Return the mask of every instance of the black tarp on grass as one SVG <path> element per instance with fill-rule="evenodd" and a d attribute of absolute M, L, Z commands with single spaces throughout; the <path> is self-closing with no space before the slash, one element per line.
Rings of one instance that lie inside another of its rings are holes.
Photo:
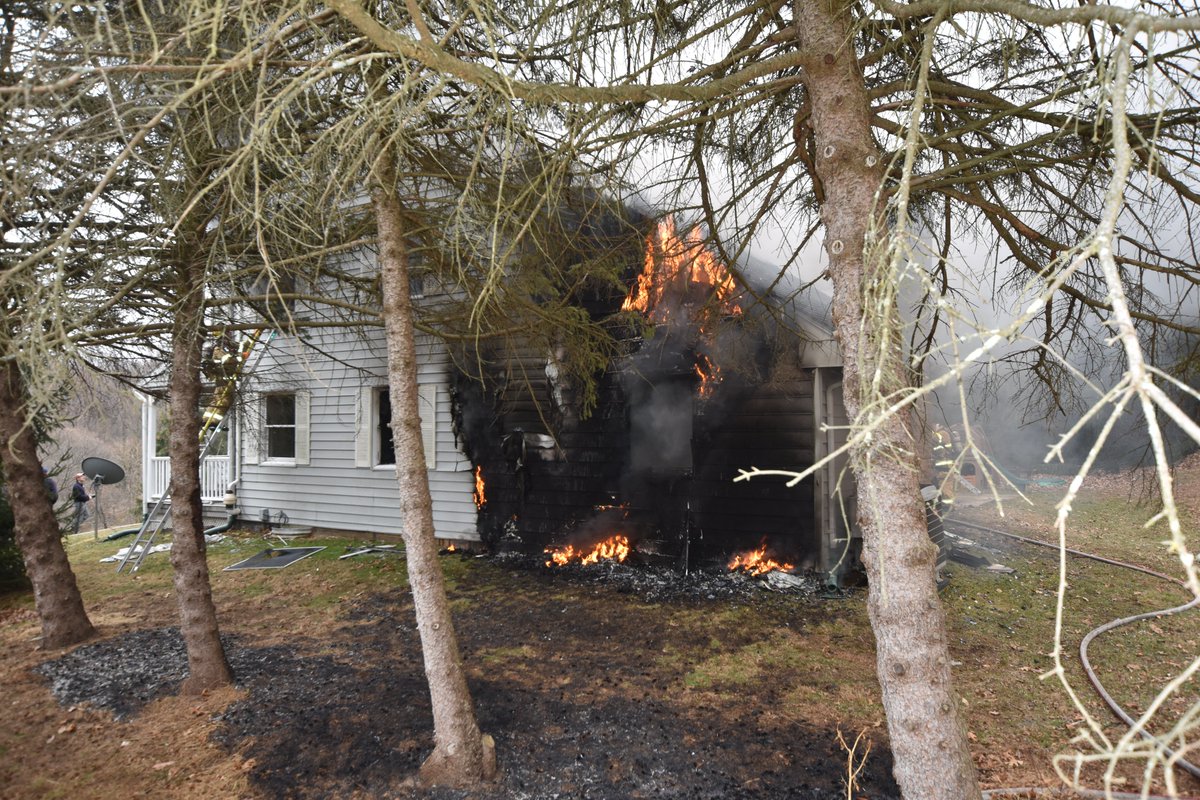
<path fill-rule="evenodd" d="M 251 569 L 269 569 L 282 568 L 322 550 L 326 547 L 298 547 L 296 548 L 269 548 L 249 558 L 226 567 L 222 571 L 227 571 Z"/>

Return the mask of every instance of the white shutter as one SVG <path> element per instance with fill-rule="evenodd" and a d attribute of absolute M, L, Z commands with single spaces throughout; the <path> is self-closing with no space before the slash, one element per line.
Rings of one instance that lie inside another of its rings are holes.
<path fill-rule="evenodd" d="M 239 416 L 240 436 L 243 464 L 258 464 L 262 460 L 265 404 L 262 395 L 255 395 L 252 399 L 247 400 L 243 405 Z"/>
<path fill-rule="evenodd" d="M 419 413 L 421 425 L 421 433 L 427 469 L 432 470 L 437 468 L 436 447 L 437 384 L 423 384 L 418 386 L 419 408 Z"/>
<path fill-rule="evenodd" d="M 298 392 L 294 394 L 295 412 L 295 463 L 299 465 L 307 465 L 310 460 L 310 394 L 306 392 Z"/>
<path fill-rule="evenodd" d="M 355 417 L 355 467 L 372 467 L 373 432 L 375 428 L 375 412 L 374 403 L 375 387 L 360 387 L 358 396 Z"/>

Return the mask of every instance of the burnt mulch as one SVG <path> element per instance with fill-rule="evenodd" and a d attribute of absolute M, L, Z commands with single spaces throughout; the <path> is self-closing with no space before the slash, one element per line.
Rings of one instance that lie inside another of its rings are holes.
<path fill-rule="evenodd" d="M 775 710 L 785 701 L 786 677 L 739 703 L 714 694 L 688 694 L 678 679 L 655 663 L 658 655 L 690 643 L 661 623 L 661 599 L 704 613 L 740 604 L 775 603 L 780 625 L 800 624 L 799 615 L 779 596 L 740 579 L 718 581 L 701 575 L 671 586 L 664 574 L 603 566 L 550 574 L 524 562 L 500 565 L 515 575 L 512 592 L 493 586 L 458 586 L 451 596 L 470 610 L 456 614 L 456 626 L 482 730 L 494 736 L 502 774 L 496 784 L 473 792 L 415 788 L 407 782 L 433 746 L 431 715 L 409 591 L 401 589 L 356 599 L 341 616 L 341 626 L 282 646 L 256 647 L 244 634 L 226 638 L 228 654 L 245 694 L 216 715 L 215 744 L 243 758 L 253 787 L 269 798 L 470 798 L 474 800 L 677 798 L 845 798 L 846 759 L 832 729 L 816 729 Z M 137 631 L 78 649 L 40 667 L 62 704 L 90 704 L 123 715 L 135 714 L 140 704 L 176 688 L 187 666 L 177 629 Z M 897 796 L 887 752 L 873 752 L 854 796 L 882 800 Z"/>
<path fill-rule="evenodd" d="M 128 718 L 154 699 L 175 693 L 187 674 L 187 660 L 185 646 L 178 627 L 134 631 L 96 644 L 84 645 L 56 660 L 43 663 L 32 670 L 49 680 L 52 693 L 63 705 L 84 705 L 111 711 L 117 720 Z M 288 656 L 286 647 L 243 648 L 236 636 L 223 635 L 222 639 L 230 664 L 241 682 L 246 682 L 278 672 L 280 663 Z"/>

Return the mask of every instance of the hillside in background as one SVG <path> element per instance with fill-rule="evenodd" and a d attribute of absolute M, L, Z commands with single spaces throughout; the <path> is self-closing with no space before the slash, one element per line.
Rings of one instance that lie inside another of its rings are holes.
<path fill-rule="evenodd" d="M 53 432 L 53 441 L 43 447 L 43 463 L 54 472 L 60 488 L 60 503 L 69 503 L 69 489 L 84 457 L 97 456 L 115 462 L 124 468 L 127 477 L 119 484 L 104 487 L 102 497 L 104 515 L 109 526 L 140 522 L 141 472 L 140 428 L 140 402 L 128 387 L 112 379 L 101 376 L 89 375 L 76 379 L 64 413 L 67 418 L 62 427 Z"/>

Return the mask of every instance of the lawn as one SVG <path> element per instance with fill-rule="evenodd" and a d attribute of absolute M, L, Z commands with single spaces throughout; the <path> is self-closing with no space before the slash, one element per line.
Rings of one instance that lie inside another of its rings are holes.
<path fill-rule="evenodd" d="M 243 532 L 209 548 L 213 591 L 240 686 L 201 698 L 179 698 L 151 681 L 177 653 L 175 604 L 166 555 L 152 555 L 133 577 L 98 561 L 121 545 L 78 536 L 68 547 L 90 615 L 103 636 L 72 654 L 36 650 L 38 627 L 29 595 L 0 597 L 1 676 L 11 706 L 0 732 L 0 794 L 14 800 L 49 797 L 462 797 L 462 793 L 421 793 L 404 782 L 431 746 L 429 713 L 402 554 L 339 559 L 355 542 L 336 538 L 301 541 L 327 549 L 280 571 L 221 571 L 267 546 L 260 536 Z M 611 566 L 555 571 L 534 562 L 448 554 L 441 558 L 482 728 L 496 738 L 503 778 L 477 797 L 647 797 L 844 798 L 845 751 L 839 743 L 864 731 L 872 746 L 856 797 L 895 797 L 863 589 L 832 598 L 813 592 L 779 594 L 756 586 L 723 596 L 701 588 L 648 594 L 614 579 Z M 954 677 L 982 779 L 990 787 L 1056 785 L 1051 758 L 1070 749 L 1083 720 L 1056 680 L 1038 677 L 1050 669 L 1058 569 L 1056 552 L 974 536 L 1011 574 L 954 565 L 943 598 L 949 617 Z M 1166 582 L 1097 562 L 1071 558 L 1065 632 L 1069 679 L 1110 735 L 1120 731 L 1082 681 L 1075 649 L 1085 631 L 1112 618 L 1179 604 L 1184 593 Z M 1159 685 L 1194 657 L 1200 625 L 1192 616 L 1144 622 L 1100 638 L 1092 658 L 1109 690 L 1131 709 L 1145 708 Z M 1116 492 L 1123 480 L 1110 480 L 1077 502 L 1078 540 L 1072 546 L 1165 570 L 1173 565 L 1154 534 L 1139 529 L 1147 511 Z M 972 518 L 1025 535 L 1049 537 L 1054 495 L 1039 489 L 1028 509 L 1007 505 L 1005 519 L 974 509 Z M 50 661 L 71 675 L 76 691 L 115 692 L 129 709 L 118 719 L 102 702 L 58 704 L 37 665 Z M 1184 775 L 1184 790 L 1200 794 L 1200 783 Z M 1175 700 L 1167 713 L 1182 714 L 1186 700 Z"/>

